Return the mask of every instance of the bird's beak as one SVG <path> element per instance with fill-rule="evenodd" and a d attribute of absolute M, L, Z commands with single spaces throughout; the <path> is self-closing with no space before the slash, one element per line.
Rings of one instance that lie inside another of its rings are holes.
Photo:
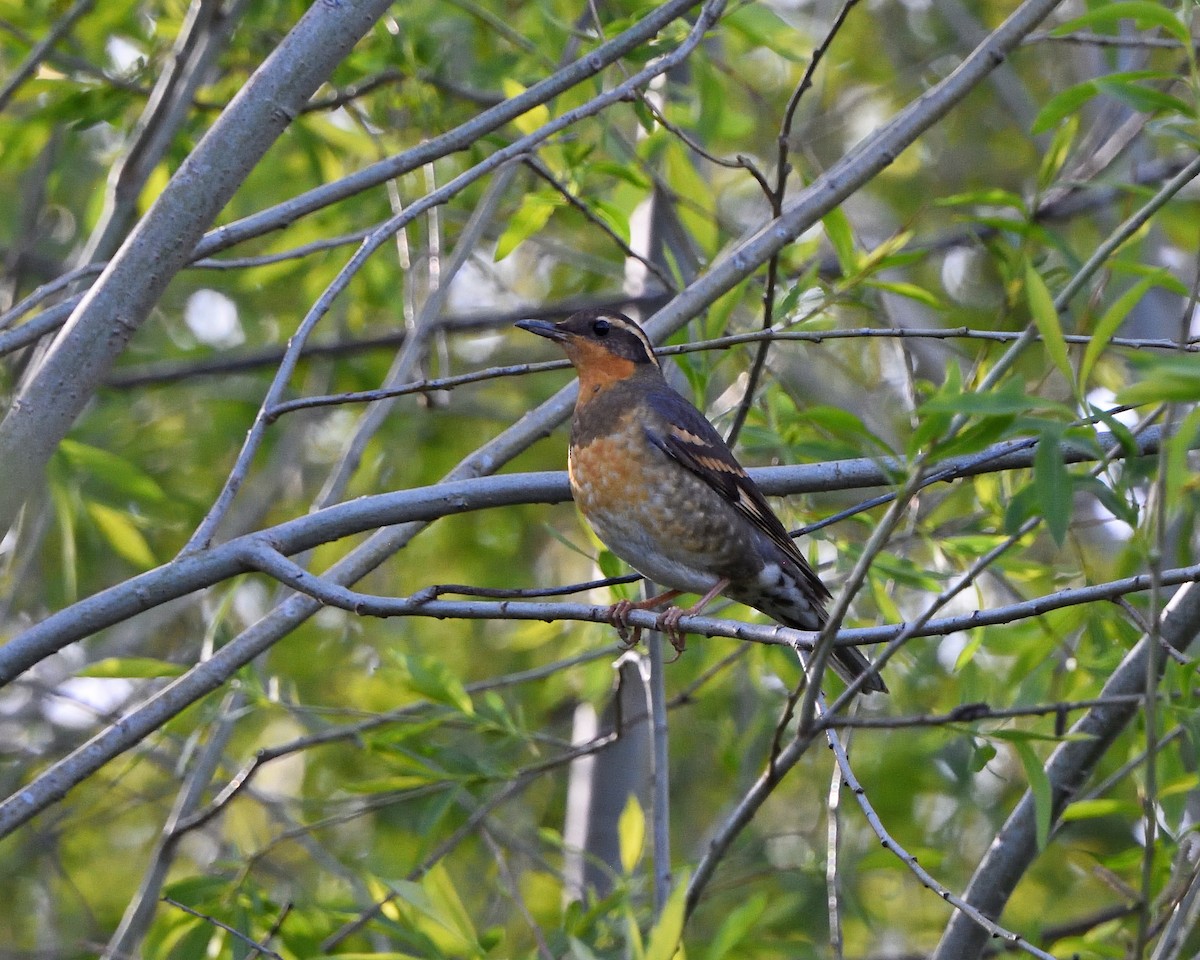
<path fill-rule="evenodd" d="M 531 319 L 516 321 L 515 326 L 539 336 L 544 337 L 556 342 L 561 342 L 567 339 L 568 334 L 556 324 L 548 321 Z"/>

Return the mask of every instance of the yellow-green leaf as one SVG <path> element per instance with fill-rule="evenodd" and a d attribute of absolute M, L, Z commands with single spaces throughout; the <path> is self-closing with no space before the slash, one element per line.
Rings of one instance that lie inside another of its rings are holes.
<path fill-rule="evenodd" d="M 1039 759 L 1028 742 L 1018 741 L 1013 743 L 1025 770 L 1034 802 L 1037 845 L 1038 850 L 1045 849 L 1050 830 L 1052 809 L 1052 792 L 1048 778 Z"/>
<path fill-rule="evenodd" d="M 1054 428 L 1046 428 L 1040 438 L 1034 456 L 1034 486 L 1040 512 L 1052 537 L 1059 546 L 1063 544 L 1072 518 L 1073 496 L 1073 487 L 1070 474 L 1065 464 L 1061 447 L 1062 433 Z"/>
<path fill-rule="evenodd" d="M 685 915 L 685 907 L 687 888 L 687 875 L 678 880 L 650 934 L 645 956 L 647 960 L 670 960 L 683 952 L 680 943 Z"/>
<path fill-rule="evenodd" d="M 433 915 L 445 926 L 469 942 L 477 941 L 478 937 L 470 912 L 466 908 L 458 894 L 456 887 L 443 862 L 439 862 L 431 868 L 421 883 L 433 909 Z"/>
<path fill-rule="evenodd" d="M 528 135 L 543 126 L 550 121 L 551 117 L 549 110 L 545 105 L 541 104 L 520 115 L 512 121 L 515 127 L 523 134 Z M 502 82 L 502 89 L 506 96 L 511 99 L 525 92 L 526 88 L 513 78 L 505 78 Z"/>
<path fill-rule="evenodd" d="M 736 955 L 735 950 L 751 931 L 765 912 L 768 902 L 765 893 L 759 893 L 732 909 L 723 919 L 705 954 L 704 960 L 722 960 L 726 957 Z"/>
<path fill-rule="evenodd" d="M 1060 36 L 1086 29 L 1104 28 L 1115 29 L 1121 20 L 1131 20 L 1140 28 L 1160 27 L 1168 32 L 1181 43 L 1187 44 L 1191 42 L 1190 31 L 1178 14 L 1166 6 L 1144 0 L 1117 0 L 1099 6 L 1084 14 L 1058 26 L 1052 31 L 1054 35 Z"/>
<path fill-rule="evenodd" d="M 1026 264 L 1026 283 L 1027 297 L 1032 317 L 1051 359 L 1059 369 L 1069 384 L 1074 385 L 1074 374 L 1070 363 L 1066 344 L 1057 310 L 1048 288 L 1039 273 L 1031 264 Z"/>
<path fill-rule="evenodd" d="M 858 272 L 859 265 L 853 235 L 848 218 L 839 206 L 822 218 L 822 223 L 844 275 L 851 276 Z"/>
<path fill-rule="evenodd" d="M 146 657 L 110 657 L 96 662 L 79 671 L 78 676 L 97 678 L 117 678 L 138 679 L 180 676 L 186 671 L 182 665 Z"/>
<path fill-rule="evenodd" d="M 167 501 L 167 496 L 158 483 L 133 463 L 108 451 L 76 441 L 70 438 L 63 438 L 56 454 L 75 471 L 86 476 L 87 480 L 101 484 L 109 494 L 116 495 L 108 499 L 125 498 L 150 503 L 161 503 Z"/>
<path fill-rule="evenodd" d="M 622 867 L 626 874 L 631 874 L 639 859 L 644 848 L 646 826 L 645 815 L 635 795 L 630 794 L 618 821 L 618 832 L 620 856 Z"/>
<path fill-rule="evenodd" d="M 1137 816 L 1140 812 L 1138 805 L 1128 801 L 1124 801 L 1113 798 L 1100 798 L 1089 800 L 1085 800 L 1073 803 L 1064 810 L 1061 819 L 1065 822 L 1077 821 L 1114 815 Z"/>
<path fill-rule="evenodd" d="M 1093 368 L 1129 311 L 1142 299 L 1148 289 L 1158 282 L 1158 274 L 1150 274 L 1135 284 L 1113 303 L 1097 322 L 1083 356 L 1080 367 L 1079 382 L 1085 388 Z"/>
<path fill-rule="evenodd" d="M 542 229 L 561 201 L 541 194 L 531 193 L 524 196 L 519 208 L 509 220 L 508 224 L 498 240 L 494 256 L 495 261 L 500 261 L 506 257 L 524 241 Z"/>
<path fill-rule="evenodd" d="M 97 502 L 87 502 L 86 509 L 96 526 L 112 548 L 125 560 L 137 567 L 147 569 L 156 565 L 156 560 L 147 542 L 128 514 Z"/>

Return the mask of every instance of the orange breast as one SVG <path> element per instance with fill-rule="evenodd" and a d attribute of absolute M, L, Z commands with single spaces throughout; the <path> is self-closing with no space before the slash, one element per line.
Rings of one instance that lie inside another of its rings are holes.
<path fill-rule="evenodd" d="M 637 510 L 644 505 L 647 497 L 647 483 L 643 472 L 646 440 L 639 431 L 619 430 L 614 433 L 594 439 L 584 445 L 572 448 L 568 464 L 568 471 L 574 499 L 584 514 L 590 516 L 617 508 Z"/>

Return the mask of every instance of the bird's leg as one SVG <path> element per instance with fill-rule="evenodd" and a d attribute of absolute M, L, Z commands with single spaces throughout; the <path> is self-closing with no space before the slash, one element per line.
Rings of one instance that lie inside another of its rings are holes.
<path fill-rule="evenodd" d="M 627 618 L 630 610 L 653 609 L 673 599 L 682 592 L 677 590 L 670 590 L 655 596 L 637 602 L 624 599 L 620 600 L 611 606 L 609 612 L 610 620 L 616 628 L 624 645 L 630 648 L 635 647 L 640 641 L 641 627 L 633 627 L 631 631 Z"/>
<path fill-rule="evenodd" d="M 695 604 L 688 608 L 672 607 L 659 618 L 658 629 L 666 635 L 679 655 L 684 651 L 686 643 L 686 634 L 679 626 L 679 620 L 686 615 L 694 615 L 699 613 L 718 595 L 730 584 L 729 578 L 722 578 Z"/>

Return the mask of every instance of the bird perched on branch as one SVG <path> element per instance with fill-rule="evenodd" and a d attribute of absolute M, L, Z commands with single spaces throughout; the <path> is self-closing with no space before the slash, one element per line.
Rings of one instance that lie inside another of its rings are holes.
<path fill-rule="evenodd" d="M 631 608 L 655 609 L 684 592 L 702 597 L 690 608 L 670 607 L 658 623 L 679 651 L 684 643 L 679 618 L 699 612 L 719 594 L 754 608 L 787 627 L 818 631 L 827 621 L 825 606 L 831 594 L 796 547 L 763 495 L 706 417 L 666 382 L 647 336 L 635 322 L 615 311 L 587 309 L 559 323 L 537 320 L 520 320 L 518 327 L 556 342 L 579 373 L 580 387 L 572 424 L 568 469 L 573 498 L 602 541 L 616 554 L 649 579 L 671 589 L 666 593 L 635 604 L 625 600 L 613 607 L 618 626 Z M 851 680 L 869 670 L 869 660 L 854 647 L 838 647 L 833 650 L 831 664 L 844 679 Z M 883 680 L 875 673 L 863 685 L 865 691 L 887 692 Z"/>

